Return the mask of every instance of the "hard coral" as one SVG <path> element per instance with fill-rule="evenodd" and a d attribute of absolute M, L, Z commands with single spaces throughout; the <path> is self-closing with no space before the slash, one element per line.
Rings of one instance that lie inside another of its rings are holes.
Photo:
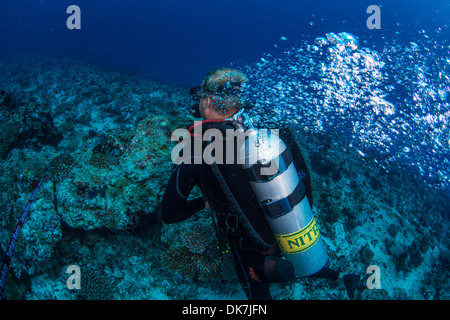
<path fill-rule="evenodd" d="M 209 253 L 199 254 L 193 253 L 185 247 L 170 248 L 162 257 L 163 262 L 167 267 L 188 278 L 206 281 L 219 276 L 221 269 L 221 262 L 217 253 Z"/>
<path fill-rule="evenodd" d="M 3 159 L 5 158 L 17 142 L 17 136 L 21 133 L 22 127 L 20 120 L 13 116 L 10 116 L 9 120 L 4 122 L 0 122 L 1 137 L 0 146 L 0 158 Z"/>
<path fill-rule="evenodd" d="M 75 160 L 70 154 L 66 153 L 61 153 L 52 159 L 49 166 L 48 173 L 51 180 L 56 181 L 60 181 L 68 177 L 69 174 L 75 165 Z"/>
<path fill-rule="evenodd" d="M 104 169 L 108 168 L 111 165 L 117 165 L 122 154 L 124 150 L 121 144 L 118 140 L 111 136 L 101 136 L 97 145 L 93 148 L 92 153 L 90 159 L 90 164 L 97 168 Z"/>
<path fill-rule="evenodd" d="M 182 235 L 182 242 L 183 246 L 187 248 L 190 252 L 198 254 L 203 254 L 215 239 L 215 233 L 213 232 L 207 227 L 200 225 L 195 225 L 188 230 L 185 230 Z"/>
<path fill-rule="evenodd" d="M 172 269 L 188 278 L 201 280 L 205 281 L 218 276 L 221 270 L 221 258 L 218 251 L 213 244 L 215 237 L 215 233 L 211 231 L 208 227 L 200 225 L 195 226 L 182 232 L 181 237 L 181 246 L 172 248 L 163 254 L 163 262 L 168 268 Z"/>
<path fill-rule="evenodd" d="M 138 168 L 142 168 L 145 166 L 153 165 L 155 161 L 162 157 L 166 161 L 170 161 L 169 157 L 171 142 L 165 131 L 161 129 L 170 121 L 164 117 L 157 116 L 155 117 L 149 117 L 140 122 L 135 132 L 135 135 L 131 141 L 126 151 L 127 156 Z"/>
<path fill-rule="evenodd" d="M 81 288 L 77 294 L 77 300 L 110 300 L 113 298 L 112 289 L 113 287 L 111 283 L 110 279 L 103 275 L 98 268 L 88 266 L 81 269 Z"/>

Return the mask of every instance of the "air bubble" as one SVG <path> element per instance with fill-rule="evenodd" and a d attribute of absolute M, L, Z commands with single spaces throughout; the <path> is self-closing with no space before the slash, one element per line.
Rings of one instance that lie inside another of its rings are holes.
<path fill-rule="evenodd" d="M 396 162 L 424 171 L 426 177 L 430 171 L 439 170 L 444 175 L 443 182 L 450 186 L 450 168 L 445 160 L 450 148 L 450 112 L 449 99 L 450 85 L 449 54 L 428 50 L 423 35 L 401 42 L 401 38 L 385 42 L 384 47 L 378 51 L 365 47 L 360 48 L 357 37 L 346 32 L 325 34 L 312 40 L 301 40 L 298 45 L 267 60 L 262 58 L 260 62 L 245 67 L 249 77 L 254 85 L 249 89 L 248 97 L 257 107 L 249 111 L 256 119 L 269 120 L 275 124 L 290 124 L 300 128 L 306 128 L 313 134 L 317 132 L 337 134 L 342 144 L 366 157 L 378 154 L 384 159 L 380 164 L 396 166 Z M 450 48 L 448 42 L 438 43 L 436 47 Z M 421 150 L 412 156 L 412 150 Z"/>

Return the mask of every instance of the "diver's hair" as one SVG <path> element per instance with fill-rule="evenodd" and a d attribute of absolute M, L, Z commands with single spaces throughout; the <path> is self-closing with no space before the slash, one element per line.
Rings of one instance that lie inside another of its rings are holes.
<path fill-rule="evenodd" d="M 212 98 L 211 107 L 216 111 L 222 114 L 227 115 L 230 111 L 240 109 L 244 104 L 243 98 L 238 95 L 216 95 L 215 93 L 219 87 L 228 83 L 236 82 L 248 84 L 248 79 L 244 73 L 235 69 L 226 67 L 219 67 L 211 70 L 206 74 L 201 86 L 204 93 Z"/>

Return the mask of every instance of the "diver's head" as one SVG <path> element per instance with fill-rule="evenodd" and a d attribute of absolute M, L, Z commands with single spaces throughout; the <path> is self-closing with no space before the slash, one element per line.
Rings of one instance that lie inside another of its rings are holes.
<path fill-rule="evenodd" d="M 248 78 L 241 72 L 235 69 L 229 68 L 216 68 L 209 71 L 206 75 L 202 83 L 201 87 L 197 87 L 197 91 L 195 93 L 199 99 L 199 115 L 205 119 L 221 119 L 231 117 L 241 109 L 244 105 L 244 101 L 241 95 L 245 86 L 248 82 Z M 193 92 L 191 89 L 191 96 L 193 96 Z"/>

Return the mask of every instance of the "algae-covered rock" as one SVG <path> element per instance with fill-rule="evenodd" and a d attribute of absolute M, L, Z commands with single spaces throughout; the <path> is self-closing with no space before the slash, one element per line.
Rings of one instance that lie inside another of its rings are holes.
<path fill-rule="evenodd" d="M 167 179 L 172 165 L 170 158 L 170 134 L 166 126 L 170 121 L 167 117 L 159 116 L 153 116 L 142 120 L 128 140 L 119 139 L 113 132 L 108 135 L 101 134 L 94 136 L 87 136 L 72 156 L 77 164 L 66 179 L 62 179 L 58 184 L 57 188 L 58 207 L 62 216 L 62 220 L 71 227 L 87 229 L 105 228 L 115 230 L 123 230 L 133 228 L 143 216 L 153 214 L 158 204 L 158 196 L 164 183 Z"/>

